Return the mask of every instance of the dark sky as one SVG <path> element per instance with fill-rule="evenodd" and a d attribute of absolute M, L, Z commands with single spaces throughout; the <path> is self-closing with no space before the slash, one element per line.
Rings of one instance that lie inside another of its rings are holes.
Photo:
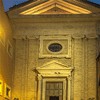
<path fill-rule="evenodd" d="M 2 0 L 4 4 L 5 11 L 8 11 L 10 7 L 15 6 L 13 5 L 17 5 L 24 2 L 29 1 L 27 0 Z M 100 4 L 100 0 L 87 0 L 98 4 Z"/>
<path fill-rule="evenodd" d="M 3 2 L 5 11 L 8 11 L 10 7 L 14 7 L 12 6 L 17 5 L 24 2 L 29 1 L 27 0 L 2 0 Z"/>
<path fill-rule="evenodd" d="M 100 0 L 89 0 L 87 1 L 91 1 L 95 3 L 100 4 Z"/>

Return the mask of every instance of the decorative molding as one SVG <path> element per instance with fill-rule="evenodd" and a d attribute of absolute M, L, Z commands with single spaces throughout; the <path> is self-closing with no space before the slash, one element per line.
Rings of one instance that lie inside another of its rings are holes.
<path fill-rule="evenodd" d="M 41 74 L 38 74 L 38 80 L 42 80 L 42 78 Z"/>
<path fill-rule="evenodd" d="M 93 33 L 85 35 L 84 34 L 76 35 L 72 35 L 72 39 L 91 39 L 98 38 L 98 35 L 96 34 L 91 34 Z"/>
<path fill-rule="evenodd" d="M 42 66 L 36 68 L 37 72 L 39 73 L 38 76 L 39 77 L 38 84 L 38 94 L 37 94 L 39 99 L 37 100 L 40 100 L 41 97 L 43 100 L 45 100 L 45 96 L 46 82 L 62 82 L 63 84 L 63 100 L 66 100 L 64 99 L 68 98 L 68 100 L 70 100 L 71 94 L 70 90 L 71 92 L 71 90 L 72 72 L 74 68 L 70 67 L 67 66 L 57 61 L 52 61 L 47 63 Z M 68 83 L 68 90 L 67 90 L 66 89 L 67 81 Z M 67 93 L 69 94 L 66 94 L 66 90 L 67 91 L 68 91 Z"/>
<path fill-rule="evenodd" d="M 53 57 L 62 57 L 71 58 L 71 36 L 69 35 L 67 36 L 40 36 L 40 43 L 39 54 L 39 58 L 50 57 L 48 58 Z M 51 43 L 60 43 L 61 44 L 63 48 L 61 52 L 48 52 L 47 46 Z"/>
<path fill-rule="evenodd" d="M 63 12 L 64 10 L 63 15 L 65 11 L 67 14 L 88 14 L 93 13 L 91 11 L 82 7 L 76 5 L 72 3 L 66 2 L 68 1 L 56 0 L 49 0 L 49 1 L 42 3 L 32 7 L 21 12 L 19 13 L 22 15 L 31 15 L 42 14 L 49 11 L 50 10 L 54 8 L 58 8 L 62 10 Z M 57 14 L 59 14 L 58 12 Z"/>
<path fill-rule="evenodd" d="M 67 79 L 65 78 L 58 78 L 60 79 L 56 78 L 44 78 L 42 84 L 43 82 L 42 89 L 42 100 L 45 100 L 46 94 L 45 90 L 46 92 L 46 83 L 49 82 L 62 82 L 63 86 L 63 90 L 62 88 L 63 92 L 62 98 L 64 98 L 61 100 L 67 100 L 65 99 L 69 97 L 69 96 L 68 92 L 66 91 L 68 91 L 66 87 L 67 87 L 68 83 L 67 85 Z M 69 98 L 68 100 L 70 100 Z M 68 87 L 68 89 L 69 89 L 69 88 Z"/>
<path fill-rule="evenodd" d="M 35 35 L 16 35 L 12 38 L 14 39 L 18 40 L 17 39 L 22 40 L 31 39 L 29 40 L 34 39 L 39 39 L 39 38 L 38 34 L 37 36 Z"/>
<path fill-rule="evenodd" d="M 73 34 L 72 37 L 74 39 L 82 39 L 86 36 L 83 34 L 75 33 L 77 34 Z"/>
<path fill-rule="evenodd" d="M 47 77 L 52 77 L 50 76 L 55 77 L 59 77 L 57 76 L 62 77 L 67 77 L 71 76 L 71 72 L 72 72 L 74 68 L 73 67 L 69 67 L 57 61 L 54 60 L 45 64 L 40 67 L 37 67 L 36 69 L 38 73 L 42 75 L 42 77 L 49 76 Z"/>

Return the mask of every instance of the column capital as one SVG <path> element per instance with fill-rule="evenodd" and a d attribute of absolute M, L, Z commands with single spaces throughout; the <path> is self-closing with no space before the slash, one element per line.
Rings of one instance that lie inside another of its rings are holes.
<path fill-rule="evenodd" d="M 70 73 L 67 77 L 69 81 L 70 80 L 71 82 L 72 78 L 71 74 Z"/>
<path fill-rule="evenodd" d="M 38 80 L 42 80 L 42 75 L 40 74 L 38 74 Z"/>

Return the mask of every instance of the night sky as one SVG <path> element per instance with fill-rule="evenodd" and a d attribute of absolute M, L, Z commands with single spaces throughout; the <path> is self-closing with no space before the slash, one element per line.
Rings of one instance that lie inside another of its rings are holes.
<path fill-rule="evenodd" d="M 10 7 L 14 7 L 12 6 L 17 5 L 19 4 L 27 1 L 29 0 L 2 0 L 4 4 L 4 7 L 5 11 L 8 11 Z M 98 4 L 100 4 L 100 0 L 87 0 Z"/>

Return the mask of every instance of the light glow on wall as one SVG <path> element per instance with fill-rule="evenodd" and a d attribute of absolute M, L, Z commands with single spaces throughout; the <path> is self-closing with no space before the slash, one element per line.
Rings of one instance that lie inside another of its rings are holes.
<path fill-rule="evenodd" d="M 1 24 L 0 25 L 0 43 L 1 41 L 4 45 L 5 39 L 5 35 L 4 30 Z"/>
<path fill-rule="evenodd" d="M 4 94 L 3 93 L 3 82 L 4 81 L 0 80 L 0 95 Z"/>
<path fill-rule="evenodd" d="M 0 23 L 0 39 L 3 35 L 3 29 Z"/>

